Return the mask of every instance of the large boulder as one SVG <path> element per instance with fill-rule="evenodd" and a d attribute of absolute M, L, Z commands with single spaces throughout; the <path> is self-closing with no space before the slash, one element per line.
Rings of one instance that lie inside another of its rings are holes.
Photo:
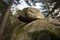
<path fill-rule="evenodd" d="M 39 18 L 44 19 L 44 17 L 43 13 L 38 10 L 38 9 L 30 7 L 26 8 L 25 7 L 22 11 L 22 14 L 21 12 L 18 18 L 20 18 L 18 19 L 24 22 L 27 22 L 28 23 L 33 21 L 39 19 Z"/>
<path fill-rule="evenodd" d="M 22 10 L 22 13 L 20 14 L 19 18 L 21 21 L 26 22 L 28 24 L 24 25 L 23 27 L 17 28 L 16 30 L 14 30 L 13 34 L 12 34 L 11 40 L 60 40 L 60 22 L 57 19 L 48 18 L 48 19 L 44 18 L 43 14 L 39 12 L 39 10 L 35 8 L 30 8 L 30 7 L 29 8 L 26 8 Z M 28 23 L 27 22 L 28 22 Z"/>
<path fill-rule="evenodd" d="M 55 25 L 50 23 L 51 22 L 46 19 L 40 19 L 35 21 L 34 21 L 30 23 L 29 23 L 21 28 L 19 28 L 13 33 L 12 40 L 60 40 L 60 26 Z"/>

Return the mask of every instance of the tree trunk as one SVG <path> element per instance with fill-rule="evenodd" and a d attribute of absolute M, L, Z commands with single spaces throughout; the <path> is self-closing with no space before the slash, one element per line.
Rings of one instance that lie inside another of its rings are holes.
<path fill-rule="evenodd" d="M 0 36 L 2 39 L 0 40 L 4 40 L 4 39 L 3 35 L 6 24 L 9 13 L 11 7 L 13 3 L 13 0 L 11 0 L 11 1 L 8 7 L 7 8 L 7 9 L 3 18 L 0 26 Z"/>

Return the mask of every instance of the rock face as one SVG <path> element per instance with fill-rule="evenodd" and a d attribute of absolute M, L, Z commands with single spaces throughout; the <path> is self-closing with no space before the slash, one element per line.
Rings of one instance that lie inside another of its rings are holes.
<path fill-rule="evenodd" d="M 27 24 L 20 28 L 17 28 L 16 31 L 14 31 L 12 35 L 11 40 L 60 40 L 60 25 L 55 25 L 60 22 L 59 21 L 54 19 L 49 19 L 51 18 L 47 19 L 44 19 L 44 17 L 42 13 L 40 13 L 38 9 L 32 8 L 26 8 L 21 11 L 24 13 L 20 14 L 19 19 L 24 22 L 28 22 L 28 24 Z M 37 20 L 36 21 L 36 19 L 37 19 Z M 31 23 L 29 23 L 29 22 L 30 22 Z"/>
<path fill-rule="evenodd" d="M 58 26 L 51 24 L 48 20 L 44 19 L 40 19 L 35 21 L 34 21 L 26 25 L 21 28 L 18 29 L 13 33 L 12 40 L 60 40 L 60 26 Z"/>
<path fill-rule="evenodd" d="M 43 13 L 41 13 L 38 9 L 30 7 L 23 9 L 21 14 L 20 12 L 19 18 L 18 16 L 19 20 L 26 22 L 28 22 L 28 23 L 35 20 L 40 18 L 44 19 L 44 17 Z"/>

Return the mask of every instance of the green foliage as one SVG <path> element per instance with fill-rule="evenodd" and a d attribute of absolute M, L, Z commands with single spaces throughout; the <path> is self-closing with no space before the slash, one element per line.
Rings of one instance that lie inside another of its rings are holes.
<path fill-rule="evenodd" d="M 0 0 L 0 15 L 1 13 L 0 18 L 0 23 L 1 21 L 1 20 L 5 13 L 8 6 L 2 1 L 4 0 Z"/>
<path fill-rule="evenodd" d="M 16 29 L 22 27 L 25 23 L 22 22 L 18 20 L 17 16 L 10 13 L 9 17 L 8 18 L 8 19 L 5 30 L 4 34 L 6 38 L 6 40 L 10 40 L 11 36 L 14 31 L 16 31 Z"/>
<path fill-rule="evenodd" d="M 18 10 L 17 8 L 16 13 L 18 15 L 20 15 L 22 12 L 22 10 Z"/>
<path fill-rule="evenodd" d="M 0 0 L 0 12 L 3 13 L 6 11 L 7 5 L 6 6 L 3 2 L 3 0 Z"/>
<path fill-rule="evenodd" d="M 47 9 L 48 14 L 46 14 L 46 17 L 50 17 L 51 15 L 52 18 L 56 18 L 57 16 L 58 14 L 59 16 L 59 10 L 60 6 L 59 8 L 60 2 L 60 0 L 41 0 L 43 1 L 45 5 L 48 10 Z M 58 11 L 56 13 L 55 10 L 58 9 Z M 52 6 L 53 6 L 53 7 L 52 8 Z M 51 9 L 53 10 L 50 10 Z"/>

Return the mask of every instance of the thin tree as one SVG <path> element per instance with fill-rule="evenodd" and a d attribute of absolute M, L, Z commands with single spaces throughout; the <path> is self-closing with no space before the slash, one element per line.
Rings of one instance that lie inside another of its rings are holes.
<path fill-rule="evenodd" d="M 2 39 L 0 40 L 4 40 L 4 39 L 3 35 L 6 24 L 9 13 L 11 7 L 13 3 L 13 0 L 10 0 L 10 2 L 4 15 L 2 19 L 2 21 L 0 27 L 0 36 Z"/>

